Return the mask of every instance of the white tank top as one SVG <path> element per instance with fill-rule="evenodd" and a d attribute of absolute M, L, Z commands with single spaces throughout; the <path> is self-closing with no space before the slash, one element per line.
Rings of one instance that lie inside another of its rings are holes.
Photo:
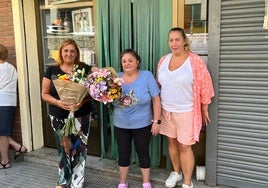
<path fill-rule="evenodd" d="M 169 67 L 170 59 L 171 59 L 171 55 L 165 58 L 158 71 L 158 80 L 161 85 L 161 100 L 162 106 L 166 111 L 173 112 L 185 112 L 192 111 L 193 109 L 194 102 L 193 91 L 193 74 L 190 62 L 190 58 L 188 57 L 184 63 L 177 69 L 173 71 L 170 71 L 168 67 Z"/>

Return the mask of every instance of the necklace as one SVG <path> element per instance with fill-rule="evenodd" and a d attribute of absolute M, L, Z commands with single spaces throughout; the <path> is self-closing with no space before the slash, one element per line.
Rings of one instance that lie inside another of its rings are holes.
<path fill-rule="evenodd" d="M 60 67 L 63 72 L 68 73 L 72 73 L 73 69 L 73 65 L 69 66 L 64 65 L 66 66 L 62 65 Z"/>
<path fill-rule="evenodd" d="M 170 61 L 169 66 L 170 71 L 176 70 L 177 69 L 181 66 L 183 65 L 186 60 L 188 56 L 188 53 L 184 53 L 178 56 L 172 55 L 172 57 Z"/>
<path fill-rule="evenodd" d="M 131 74 L 133 75 L 127 75 L 126 73 L 122 75 L 124 76 L 122 76 L 125 84 L 129 84 L 133 82 L 137 77 L 138 76 L 138 72 L 136 73 Z"/>

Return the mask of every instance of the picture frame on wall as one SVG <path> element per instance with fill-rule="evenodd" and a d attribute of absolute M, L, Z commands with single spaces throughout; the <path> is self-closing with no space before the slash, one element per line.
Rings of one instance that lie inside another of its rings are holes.
<path fill-rule="evenodd" d="M 93 16 L 93 8 L 91 7 L 87 8 L 85 8 L 72 11 L 72 15 L 73 33 L 76 34 L 94 34 Z"/>

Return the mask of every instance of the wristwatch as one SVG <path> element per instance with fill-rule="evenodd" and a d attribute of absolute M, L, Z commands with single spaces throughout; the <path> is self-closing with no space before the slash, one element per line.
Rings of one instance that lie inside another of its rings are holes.
<path fill-rule="evenodd" d="M 157 124 L 161 124 L 161 120 L 152 120 L 152 122 Z"/>

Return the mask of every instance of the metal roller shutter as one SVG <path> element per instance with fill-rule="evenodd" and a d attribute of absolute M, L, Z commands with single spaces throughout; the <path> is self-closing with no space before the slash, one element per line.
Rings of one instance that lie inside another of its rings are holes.
<path fill-rule="evenodd" d="M 217 166 L 217 184 L 246 188 L 268 187 L 268 31 L 262 29 L 264 15 L 265 13 L 265 0 L 222 0 L 221 21 L 220 57 L 219 98 L 219 108 Z"/>

